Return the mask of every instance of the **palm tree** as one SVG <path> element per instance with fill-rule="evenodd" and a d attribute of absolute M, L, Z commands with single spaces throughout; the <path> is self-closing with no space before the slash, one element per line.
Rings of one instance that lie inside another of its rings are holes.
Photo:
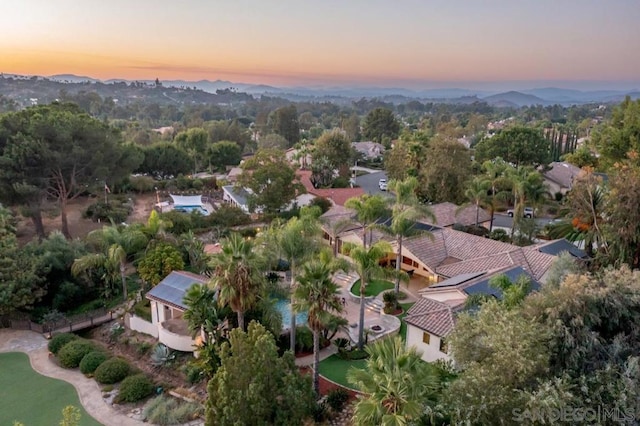
<path fill-rule="evenodd" d="M 255 306 L 262 292 L 264 282 L 263 263 L 251 241 L 243 239 L 238 233 L 233 233 L 221 243 L 222 251 L 212 258 L 211 265 L 214 272 L 210 285 L 218 290 L 218 302 L 220 306 L 229 305 L 233 312 L 237 314 L 238 327 L 244 331 L 244 313 Z"/>
<path fill-rule="evenodd" d="M 309 213 L 298 218 L 295 217 L 291 219 L 277 232 L 276 236 L 277 246 L 283 258 L 288 262 L 291 276 L 290 287 L 292 302 L 296 283 L 297 268 L 319 250 L 319 236 L 321 231 L 316 218 Z M 293 303 L 291 303 L 290 349 L 294 354 L 296 343 L 296 322 Z"/>
<path fill-rule="evenodd" d="M 320 334 L 329 324 L 333 317 L 332 312 L 340 313 L 343 307 L 340 299 L 338 286 L 331 278 L 332 270 L 329 263 L 317 259 L 303 265 L 302 272 L 298 278 L 298 285 L 294 292 L 292 305 L 297 312 L 308 311 L 308 324 L 313 333 L 313 350 L 314 354 L 313 369 L 313 386 L 315 393 L 319 397 L 319 370 Z"/>
<path fill-rule="evenodd" d="M 489 231 L 491 232 L 493 227 L 493 222 L 498 199 L 505 199 L 507 194 L 501 189 L 509 183 L 505 173 L 512 167 L 499 157 L 493 160 L 485 161 L 482 166 L 484 173 L 483 178 L 489 188 L 490 197 L 488 206 L 490 210 L 491 219 Z"/>
<path fill-rule="evenodd" d="M 128 297 L 126 282 L 126 264 L 129 257 L 141 251 L 147 245 L 147 237 L 139 230 L 133 227 L 117 226 L 112 224 L 111 226 L 106 226 L 99 230 L 93 231 L 87 236 L 87 240 L 99 250 L 99 253 L 88 254 L 74 261 L 71 271 L 73 275 L 78 276 L 92 270 L 104 269 L 103 279 L 109 284 L 113 285 L 117 280 L 118 272 L 121 280 L 124 300 L 126 301 Z"/>
<path fill-rule="evenodd" d="M 508 174 L 512 187 L 514 202 L 514 210 L 513 223 L 511 231 L 511 238 L 513 239 L 515 229 L 518 228 L 524 214 L 525 205 L 529 202 L 535 206 L 540 203 L 547 193 L 542 176 L 534 169 L 526 167 L 519 167 L 521 168 L 511 170 Z"/>
<path fill-rule="evenodd" d="M 350 243 L 345 244 L 344 248 L 346 253 L 353 261 L 353 268 L 360 278 L 360 302 L 359 319 L 358 342 L 358 348 L 362 351 L 364 343 L 364 322 L 365 300 L 365 292 L 367 284 L 373 279 L 380 278 L 395 278 L 398 272 L 384 268 L 379 263 L 380 259 L 384 257 L 392 250 L 391 246 L 388 242 L 381 240 L 368 248 Z M 408 275 L 401 270 L 402 279 L 408 279 Z"/>
<path fill-rule="evenodd" d="M 432 238 L 432 233 L 425 230 L 420 230 L 416 228 L 416 220 L 425 217 L 429 217 L 435 219 L 429 208 L 425 205 L 421 205 L 415 193 L 418 183 L 416 177 L 409 177 L 404 180 L 400 181 L 392 179 L 388 184 L 389 190 L 395 194 L 395 200 L 392 209 L 392 214 L 391 223 L 387 226 L 376 226 L 376 228 L 395 237 L 397 246 L 396 261 L 396 272 L 397 274 L 394 291 L 396 296 L 399 294 L 401 275 L 400 276 L 402 257 L 403 242 L 405 238 L 418 235 L 427 235 Z"/>
<path fill-rule="evenodd" d="M 193 337 L 201 333 L 208 322 L 212 323 L 217 322 L 218 313 L 215 307 L 215 291 L 205 285 L 194 283 L 187 291 L 184 296 L 183 301 L 187 308 L 183 316 Z"/>
<path fill-rule="evenodd" d="M 387 211 L 387 201 L 380 195 L 375 195 L 371 196 L 366 194 L 361 196 L 348 199 L 345 203 L 345 207 L 355 210 L 356 214 L 356 218 L 355 220 L 362 228 L 362 235 L 363 245 L 366 249 L 367 243 L 367 231 L 369 231 L 374 223 L 383 217 Z"/>
<path fill-rule="evenodd" d="M 475 206 L 476 215 L 475 216 L 475 227 L 479 227 L 479 212 L 480 208 L 491 204 L 488 194 L 489 188 L 489 182 L 481 177 L 476 177 L 470 181 L 469 185 L 466 189 L 464 195 L 471 204 Z M 467 207 L 465 205 L 461 208 Z"/>
<path fill-rule="evenodd" d="M 439 379 L 430 365 L 422 360 L 420 354 L 414 346 L 407 347 L 400 337 L 396 336 L 376 342 L 365 350 L 370 355 L 366 363 L 366 369 L 350 369 L 347 373 L 347 380 L 355 386 L 366 395 L 359 398 L 355 406 L 353 420 L 356 425 L 404 426 L 415 422 L 426 413 L 430 411 L 429 402 L 439 386 Z"/>

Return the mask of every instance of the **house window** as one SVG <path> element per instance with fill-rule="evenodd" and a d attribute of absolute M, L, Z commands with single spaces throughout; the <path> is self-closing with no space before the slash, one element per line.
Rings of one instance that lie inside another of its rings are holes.
<path fill-rule="evenodd" d="M 409 258 L 405 256 L 403 256 L 402 259 L 402 263 L 408 265 L 412 266 L 412 259 Z"/>
<path fill-rule="evenodd" d="M 417 261 L 413 261 L 412 264 L 413 267 L 419 267 L 419 265 Z"/>
<path fill-rule="evenodd" d="M 423 335 L 423 340 L 422 338 L 423 343 L 428 344 L 430 344 L 430 334 L 426 332 L 424 332 Z"/>
<path fill-rule="evenodd" d="M 439 348 L 440 352 L 447 353 L 448 353 L 448 346 L 444 338 L 440 338 L 440 343 Z"/>

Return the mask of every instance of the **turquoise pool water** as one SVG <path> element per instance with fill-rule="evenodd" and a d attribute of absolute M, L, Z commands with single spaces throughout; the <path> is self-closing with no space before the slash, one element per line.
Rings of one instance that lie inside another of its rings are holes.
<path fill-rule="evenodd" d="M 282 315 L 282 319 L 283 329 L 288 330 L 291 326 L 291 314 L 290 301 L 282 299 L 276 299 L 275 306 Z M 306 312 L 303 312 L 296 314 L 296 326 L 303 325 L 307 323 L 307 318 L 308 316 Z"/>
<path fill-rule="evenodd" d="M 174 208 L 174 210 L 181 212 L 188 213 L 192 213 L 190 212 L 196 211 L 205 216 L 208 216 L 210 213 L 205 209 L 200 206 L 179 206 Z"/>

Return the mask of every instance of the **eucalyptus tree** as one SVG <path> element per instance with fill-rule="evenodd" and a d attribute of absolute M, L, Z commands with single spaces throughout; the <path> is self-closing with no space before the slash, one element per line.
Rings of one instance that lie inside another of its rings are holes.
<path fill-rule="evenodd" d="M 358 340 L 358 348 L 362 350 L 364 343 L 364 326 L 365 296 L 366 288 L 372 279 L 395 278 L 397 274 L 396 271 L 382 267 L 379 262 L 383 258 L 392 251 L 392 247 L 388 242 L 381 240 L 367 248 L 351 243 L 344 244 L 345 253 L 351 258 L 353 265 L 353 269 L 360 278 L 360 296 L 359 317 Z M 409 276 L 401 270 L 400 273 L 401 277 L 406 280 Z"/>
<path fill-rule="evenodd" d="M 89 233 L 86 240 L 97 249 L 96 253 L 87 254 L 75 260 L 71 267 L 72 275 L 79 276 L 90 271 L 103 270 L 102 277 L 107 284 L 113 285 L 120 278 L 122 286 L 123 297 L 126 302 L 128 296 L 126 282 L 126 266 L 128 258 L 138 253 L 146 247 L 148 241 L 146 235 L 134 227 L 110 225 Z"/>
<path fill-rule="evenodd" d="M 237 233 L 232 234 L 221 243 L 222 251 L 218 254 L 212 257 L 210 265 L 214 273 L 209 285 L 218 290 L 218 303 L 222 306 L 228 305 L 237 314 L 238 328 L 245 330 L 244 318 L 245 312 L 255 306 L 262 295 L 262 290 L 264 286 L 264 262 L 251 240 L 247 240 Z"/>

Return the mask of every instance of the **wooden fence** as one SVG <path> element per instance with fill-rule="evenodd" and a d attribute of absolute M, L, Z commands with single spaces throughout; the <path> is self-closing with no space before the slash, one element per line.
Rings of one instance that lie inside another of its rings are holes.
<path fill-rule="evenodd" d="M 110 321 L 114 319 L 114 313 L 103 308 L 92 311 L 68 317 L 63 317 L 56 321 L 42 324 L 33 322 L 25 315 L 10 315 L 0 316 L 0 328 L 9 328 L 21 330 L 31 330 L 39 333 L 52 335 L 64 332 L 73 332 L 99 325 Z"/>

